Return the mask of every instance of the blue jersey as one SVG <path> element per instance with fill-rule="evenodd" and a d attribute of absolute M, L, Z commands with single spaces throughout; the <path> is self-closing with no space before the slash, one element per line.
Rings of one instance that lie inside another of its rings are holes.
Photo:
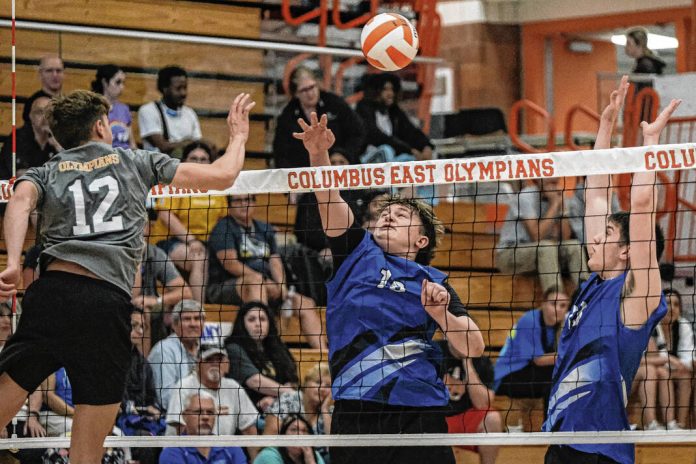
<path fill-rule="evenodd" d="M 404 258 L 387 254 L 376 244 L 371 234 L 365 233 L 361 241 L 346 258 L 328 283 L 327 330 L 332 381 L 332 392 L 334 400 L 359 400 L 399 406 L 424 407 L 448 405 L 448 392 L 439 374 L 442 352 L 432 338 L 438 326 L 421 305 L 421 286 L 424 279 L 442 284 L 447 276 L 433 267 L 424 266 Z"/>
<path fill-rule="evenodd" d="M 664 296 L 657 308 L 642 327 L 634 329 L 625 326 L 622 321 L 620 308 L 622 291 L 627 272 L 615 278 L 604 281 L 595 273 L 583 284 L 564 325 L 559 345 L 557 362 L 555 366 L 547 419 L 543 431 L 606 431 L 629 430 L 626 408 L 629 391 L 652 332 L 657 323 L 665 316 L 667 309 Z M 634 446 L 630 444 L 572 444 L 571 447 L 583 452 L 604 455 L 620 463 L 634 463 Z"/>
<path fill-rule="evenodd" d="M 494 390 L 497 390 L 501 383 L 502 379 L 514 372 L 520 371 L 529 365 L 536 358 L 555 351 L 556 327 L 545 326 L 541 310 L 536 309 L 527 312 L 520 317 L 508 336 L 495 365 L 495 375 Z"/>
<path fill-rule="evenodd" d="M 164 464 L 247 464 L 246 456 L 242 448 L 236 447 L 212 447 L 207 458 L 200 453 L 195 447 L 187 447 L 185 448 L 164 448 L 159 458 L 159 463 Z"/>

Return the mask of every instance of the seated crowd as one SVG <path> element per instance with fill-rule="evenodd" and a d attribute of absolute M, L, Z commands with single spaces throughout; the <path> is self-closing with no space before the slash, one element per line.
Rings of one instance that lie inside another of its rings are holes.
<path fill-rule="evenodd" d="M 301 376 L 296 360 L 280 335 L 284 317 L 296 318 L 307 346 L 323 351 L 328 347 L 320 309 L 326 302 L 324 283 L 332 274 L 332 257 L 313 192 L 289 199 L 297 204 L 292 240 L 281 244 L 274 226 L 258 218 L 254 194 L 155 199 L 148 208 L 149 220 L 144 233 L 147 243 L 133 289 L 132 342 L 133 363 L 114 433 L 132 435 L 329 434 L 332 410 L 330 373 L 326 363 L 318 363 Z M 543 296 L 542 307 L 526 312 L 515 324 L 495 364 L 488 358 L 459 359 L 443 341 L 442 378 L 450 389 L 450 433 L 503 432 L 505 421 L 493 406 L 495 396 L 548 399 L 559 334 L 571 301 L 569 296 L 588 275 L 582 220 L 582 181 L 569 193 L 558 178 L 527 183 L 508 204 L 508 211 L 495 252 L 495 267 L 508 274 L 531 273 L 538 275 Z M 293 137 L 299 118 L 309 121 L 310 112 L 328 115 L 328 124 L 337 138 L 330 152 L 331 164 L 425 160 L 434 158 L 434 145 L 398 105 L 401 83 L 395 75 L 367 75 L 364 84 L 366 98 L 353 110 L 341 97 L 321 89 L 314 71 L 301 66 L 290 75 L 290 100 L 279 117 L 273 148 L 275 167 L 308 167 L 310 161 L 301 141 Z M 681 316 L 681 296 L 673 290 L 668 294 L 670 311 L 655 332 L 633 388 L 640 397 L 643 427 L 675 429 L 689 425 L 693 390 L 694 336 L 690 323 Z M 218 154 L 214 145 L 204 139 L 196 112 L 186 105 L 188 76 L 183 68 L 173 66 L 160 69 L 156 85 L 163 98 L 143 105 L 138 112 L 139 139 L 145 149 L 169 153 L 188 163 L 211 163 Z M 191 462 L 330 463 L 328 448 L 212 448 L 132 449 L 130 458 L 143 464 Z M 25 106 L 25 126 L 18 131 L 17 175 L 31 166 L 40 165 L 61 148 L 47 129 L 43 111 L 53 95 L 61 94 L 64 73 L 61 59 L 50 56 L 41 60 L 41 89 Z M 0 435 L 59 436 L 70 433 L 72 412 L 70 381 L 62 369 L 44 381 L 41 391 L 31 395 L 13 426 Z M 135 148 L 130 111 L 119 99 L 127 76 L 117 65 L 99 66 L 92 89 L 106 96 L 113 106 L 109 115 L 116 147 Z M 341 195 L 354 211 L 358 224 L 371 231 L 382 203 L 392 191 L 343 191 Z M 222 332 L 219 324 L 206 324 L 206 305 L 226 305 L 239 307 L 229 333 Z M 23 281 L 26 287 L 37 277 L 37 246 L 25 254 Z M 0 350 L 11 331 L 11 309 L 0 303 Z M 496 462 L 497 447 L 471 447 L 485 464 Z M 4 144 L 0 176 L 7 179 L 13 174 Z M 433 189 L 398 192 L 435 201 Z M 37 450 L 24 450 L 19 462 L 34 462 Z"/>

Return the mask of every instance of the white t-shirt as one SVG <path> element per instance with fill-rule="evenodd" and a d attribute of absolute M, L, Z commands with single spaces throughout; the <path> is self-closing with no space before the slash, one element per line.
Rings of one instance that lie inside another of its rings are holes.
<path fill-rule="evenodd" d="M 138 119 L 140 136 L 145 150 L 156 151 L 160 151 L 147 141 L 146 137 L 155 134 L 164 134 L 161 115 L 156 106 L 159 103 L 165 118 L 168 131 L 168 140 L 171 142 L 178 142 L 185 139 L 198 140 L 202 137 L 199 121 L 195 112 L 189 106 L 183 106 L 175 111 L 158 102 L 150 102 L 140 107 L 138 111 Z"/>
<path fill-rule="evenodd" d="M 216 398 L 219 412 L 214 431 L 214 435 L 234 435 L 237 429 L 242 430 L 256 424 L 258 417 L 258 412 L 241 385 L 233 379 L 223 378 L 221 382 L 221 389 L 213 390 L 203 387 L 199 381 L 197 372 L 193 372 L 179 382 L 171 394 L 167 411 L 166 420 L 167 424 L 184 424 L 182 414 L 183 404 L 189 395 L 197 393 L 202 390 Z M 173 427 L 167 427 L 166 435 L 176 435 Z"/>

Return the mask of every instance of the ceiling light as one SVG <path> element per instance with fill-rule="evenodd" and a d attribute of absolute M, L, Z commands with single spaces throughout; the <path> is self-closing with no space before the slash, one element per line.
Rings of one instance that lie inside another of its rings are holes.
<path fill-rule="evenodd" d="M 648 33 L 648 48 L 652 50 L 671 49 L 678 48 L 679 43 L 676 38 L 658 34 Z M 626 35 L 613 35 L 611 38 L 611 42 L 622 47 L 626 45 Z"/>

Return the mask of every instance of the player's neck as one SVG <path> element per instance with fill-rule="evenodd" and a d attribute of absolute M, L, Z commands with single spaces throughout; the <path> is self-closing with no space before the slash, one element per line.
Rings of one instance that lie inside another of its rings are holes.
<path fill-rule="evenodd" d="M 600 277 L 604 280 L 609 280 L 617 277 L 624 273 L 627 270 L 624 268 L 625 269 L 604 270 L 599 273 Z"/>

